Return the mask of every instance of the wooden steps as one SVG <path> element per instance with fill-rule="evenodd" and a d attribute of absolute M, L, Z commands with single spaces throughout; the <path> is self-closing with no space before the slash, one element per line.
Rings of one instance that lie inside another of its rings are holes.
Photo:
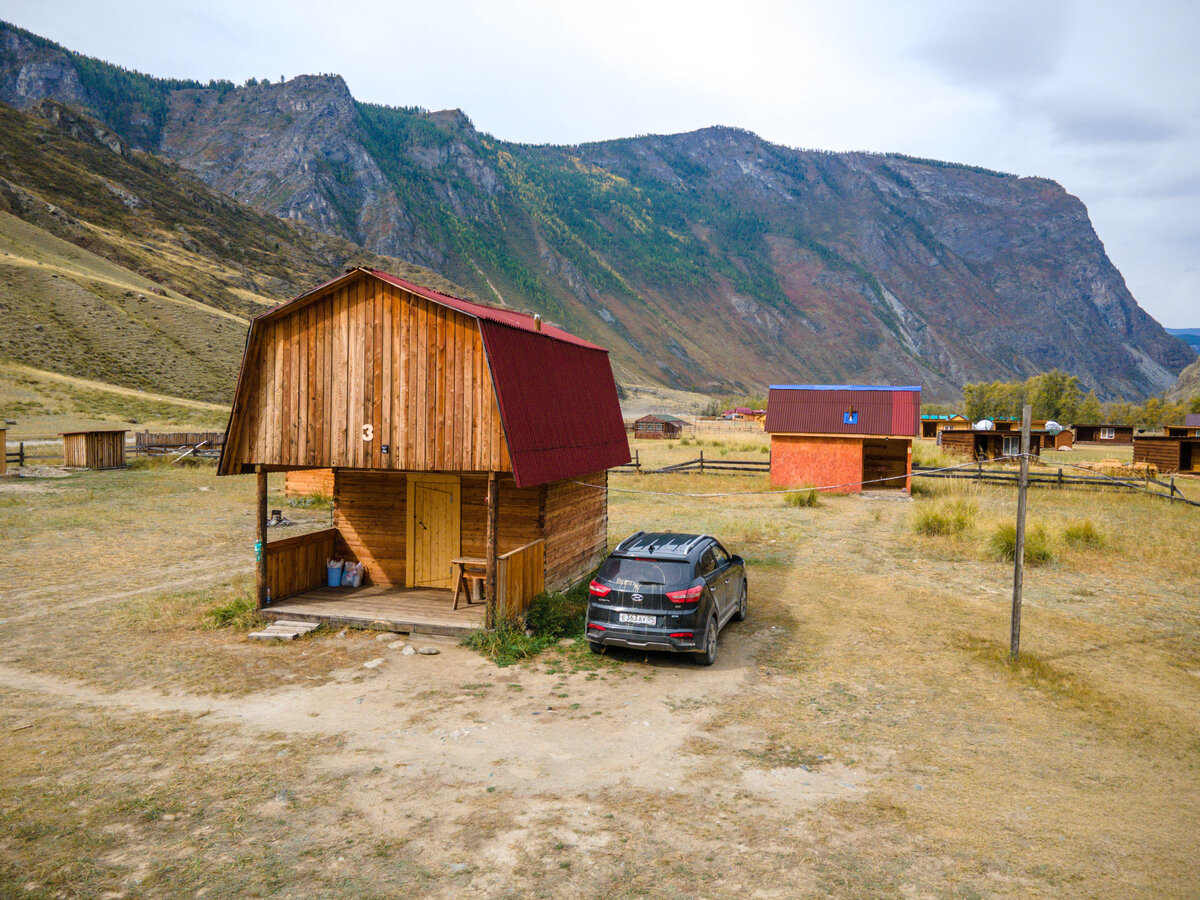
<path fill-rule="evenodd" d="M 250 633 L 249 637 L 254 639 L 273 640 L 293 640 L 319 627 L 319 622 L 279 619 L 272 622 L 267 628 L 262 631 Z"/>

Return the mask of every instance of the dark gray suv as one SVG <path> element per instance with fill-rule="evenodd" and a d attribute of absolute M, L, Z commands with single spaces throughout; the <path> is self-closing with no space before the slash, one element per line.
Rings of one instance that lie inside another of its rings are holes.
<path fill-rule="evenodd" d="M 595 579 L 591 582 L 585 635 L 592 652 L 601 652 L 605 646 L 695 653 L 701 665 L 710 665 L 716 660 L 718 631 L 730 620 L 741 621 L 747 615 L 747 580 L 743 558 L 729 554 L 716 539 L 708 535 L 639 532 L 623 540 L 602 565 Z"/>

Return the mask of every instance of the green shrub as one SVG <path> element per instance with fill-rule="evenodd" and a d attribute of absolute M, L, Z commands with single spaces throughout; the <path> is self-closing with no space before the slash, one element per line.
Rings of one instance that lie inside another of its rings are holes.
<path fill-rule="evenodd" d="M 247 631 L 262 624 L 263 620 L 255 607 L 255 598 L 251 592 L 246 592 L 237 595 L 225 602 L 206 611 L 203 618 L 203 627 L 211 631 L 223 628 L 232 628 L 236 630 Z"/>
<path fill-rule="evenodd" d="M 1106 546 L 1107 540 L 1101 531 L 1088 519 L 1070 521 L 1063 532 L 1063 537 L 1068 545 L 1088 549 L 1101 549 Z"/>
<path fill-rule="evenodd" d="M 822 506 L 817 491 L 811 487 L 805 488 L 790 492 L 784 495 L 785 504 L 792 507 L 801 508 L 813 508 Z"/>
<path fill-rule="evenodd" d="M 502 667 L 533 657 L 555 642 L 565 637 L 582 637 L 587 604 L 587 584 L 591 579 L 587 579 L 566 592 L 542 593 L 533 599 L 524 617 L 503 621 L 492 631 L 480 629 L 463 639 L 463 645 L 475 650 Z"/>
<path fill-rule="evenodd" d="M 463 645 L 480 653 L 502 667 L 533 657 L 542 651 L 552 641 L 548 637 L 531 635 L 527 633 L 520 619 L 500 622 L 494 630 L 479 629 L 463 639 Z"/>
<path fill-rule="evenodd" d="M 913 515 L 912 526 L 916 533 L 926 535 L 945 535 L 960 534 L 973 528 L 977 511 L 975 503 L 964 498 L 956 498 L 919 507 Z"/>
<path fill-rule="evenodd" d="M 1048 533 L 1040 522 L 1026 527 L 1024 554 L 1025 563 L 1032 566 L 1041 565 L 1052 561 L 1053 553 Z M 1016 524 L 1005 523 L 996 527 L 989 540 L 989 546 L 993 556 L 1001 560 L 1014 561 L 1016 553 Z"/>

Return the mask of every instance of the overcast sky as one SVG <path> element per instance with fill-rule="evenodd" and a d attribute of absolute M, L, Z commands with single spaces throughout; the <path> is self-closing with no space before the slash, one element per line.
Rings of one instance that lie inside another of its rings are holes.
<path fill-rule="evenodd" d="M 718 124 L 745 127 L 774 142 L 804 148 L 903 152 L 1054 179 L 1085 202 L 1101 240 L 1141 306 L 1168 327 L 1200 327 L 1200 3 L 1195 0 L 1045 0 L 830 2 L 604 0 L 600 3 L 559 0 L 343 0 L 339 3 L 141 0 L 0 0 L 0 17 L 76 50 L 154 75 L 240 81 L 321 72 L 341 73 L 357 99 L 388 104 L 463 109 L 479 129 L 511 142 L 570 143 L 648 133 L 672 133 Z"/>

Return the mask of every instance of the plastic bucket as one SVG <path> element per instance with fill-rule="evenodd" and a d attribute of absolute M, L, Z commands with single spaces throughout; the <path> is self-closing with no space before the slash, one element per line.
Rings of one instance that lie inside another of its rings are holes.
<path fill-rule="evenodd" d="M 327 586 L 332 587 L 336 587 L 341 585 L 343 565 L 340 561 L 337 565 L 327 564 Z"/>

